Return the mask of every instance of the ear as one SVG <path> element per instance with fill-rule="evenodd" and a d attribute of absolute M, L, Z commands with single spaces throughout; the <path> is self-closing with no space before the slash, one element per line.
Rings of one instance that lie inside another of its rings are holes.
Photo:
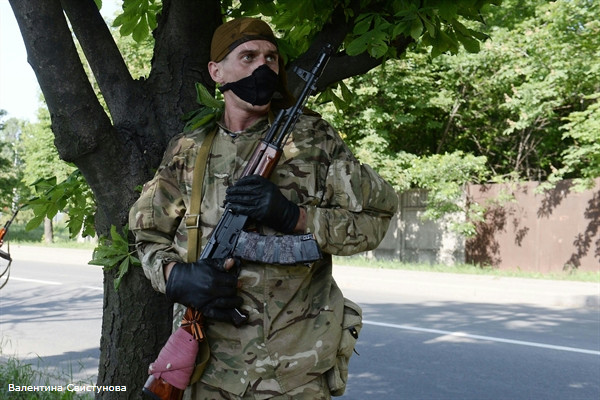
<path fill-rule="evenodd" d="M 221 84 L 223 83 L 222 78 L 222 73 L 220 64 L 213 61 L 208 62 L 208 71 L 212 79 L 217 83 Z"/>

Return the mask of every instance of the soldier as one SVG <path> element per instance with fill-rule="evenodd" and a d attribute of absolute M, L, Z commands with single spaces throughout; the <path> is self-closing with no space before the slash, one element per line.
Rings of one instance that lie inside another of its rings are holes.
<path fill-rule="evenodd" d="M 201 310 L 207 319 L 206 334 L 210 346 L 211 358 L 201 379 L 187 388 L 185 399 L 328 399 L 343 392 L 347 375 L 347 364 L 360 328 L 360 308 L 343 297 L 332 276 L 332 255 L 350 255 L 375 248 L 380 243 L 397 208 L 397 197 L 392 187 L 368 166 L 359 163 L 333 128 L 315 113 L 302 115 L 284 149 L 281 160 L 269 180 L 256 175 L 239 178 L 254 148 L 272 120 L 273 110 L 293 105 L 293 99 L 285 87 L 286 79 L 275 36 L 269 26 L 259 19 L 241 18 L 222 24 L 214 34 L 208 71 L 224 96 L 225 106 L 220 120 L 173 138 L 154 179 L 146 184 L 140 198 L 130 211 L 130 222 L 144 270 L 154 288 L 176 303 L 175 324 L 179 323 L 185 305 Z M 186 223 L 195 163 L 200 146 L 209 133 L 217 129 L 206 162 L 199 221 L 201 240 L 203 246 L 224 210 L 223 205 L 228 202 L 234 212 L 250 216 L 256 230 L 266 235 L 304 233 L 313 233 L 323 253 L 323 258 L 307 267 L 303 264 L 289 266 L 241 260 L 234 273 L 226 271 L 233 262 L 221 260 L 187 260 L 188 230 Z M 247 323 L 239 327 L 233 326 L 229 311 L 236 306 L 249 316 Z"/>

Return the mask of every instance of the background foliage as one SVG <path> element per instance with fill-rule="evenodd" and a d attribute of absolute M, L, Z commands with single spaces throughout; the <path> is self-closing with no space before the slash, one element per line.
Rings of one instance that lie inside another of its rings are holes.
<path fill-rule="evenodd" d="M 412 188 L 424 188 L 430 190 L 428 217 L 437 218 L 447 212 L 467 209 L 468 223 L 457 228 L 467 235 L 473 233 L 472 223 L 480 218 L 483 210 L 476 204 L 459 202 L 464 183 L 507 179 L 540 180 L 546 189 L 562 179 L 574 178 L 578 188 L 588 188 L 592 178 L 600 176 L 600 12 L 598 3 L 590 0 L 524 2 L 519 0 L 505 0 L 500 7 L 488 6 L 483 14 L 475 13 L 479 2 L 407 1 L 374 1 L 386 12 L 361 14 L 344 44 L 347 54 L 358 54 L 366 50 L 372 56 L 386 58 L 383 65 L 367 73 L 340 82 L 325 92 L 312 105 L 336 126 L 361 161 L 369 163 L 400 191 Z M 39 213 L 50 216 L 57 210 L 70 209 L 74 216 L 73 230 L 83 227 L 89 233 L 93 223 L 94 204 L 80 196 L 92 196 L 72 167 L 60 162 L 53 147 L 48 116 L 41 108 L 38 123 L 8 120 L 1 129 L 0 164 L 5 166 L 0 173 L 0 200 L 5 207 L 15 203 L 14 197 L 26 198 L 37 192 L 37 217 L 31 225 L 40 222 Z M 335 5 L 342 4 L 348 17 L 354 12 L 349 1 L 226 1 L 221 3 L 231 16 L 262 14 L 276 28 L 285 57 L 289 60 L 302 54 L 330 17 Z M 134 77 L 148 77 L 153 44 L 151 34 L 162 3 L 152 0 L 125 0 L 123 12 L 114 20 L 115 38 Z M 398 59 L 392 40 L 401 32 L 414 40 L 409 51 Z M 75 185 L 46 193 L 56 176 L 56 183 Z M 70 194 L 75 200 L 68 205 L 58 192 Z"/>
<path fill-rule="evenodd" d="M 338 102 L 344 113 L 326 107 L 323 112 L 345 133 L 348 142 L 359 148 L 368 136 L 376 135 L 386 143 L 379 148 L 392 159 L 405 152 L 422 157 L 457 152 L 484 157 L 488 176 L 516 177 L 520 179 L 546 181 L 551 174 L 554 179 L 600 176 L 600 170 L 592 155 L 597 153 L 598 125 L 597 102 L 600 89 L 600 14 L 598 2 L 583 0 L 549 2 L 508 0 L 500 7 L 492 7 L 486 18 L 489 26 L 485 32 L 492 38 L 485 42 L 477 54 L 460 49 L 455 55 L 443 54 L 435 58 L 424 49 L 416 49 L 399 60 L 388 60 L 383 66 L 346 82 L 347 89 L 337 89 Z M 397 186 L 402 188 L 406 181 L 406 174 L 398 175 Z M 419 187 L 418 179 L 412 182 Z"/>

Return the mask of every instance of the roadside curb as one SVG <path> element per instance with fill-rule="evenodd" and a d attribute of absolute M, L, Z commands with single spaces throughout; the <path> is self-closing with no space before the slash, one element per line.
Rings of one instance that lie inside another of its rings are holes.
<path fill-rule="evenodd" d="M 39 246 L 25 246 L 16 244 L 14 245 L 10 245 L 10 254 L 13 259 L 13 263 L 17 261 L 56 262 L 60 260 L 60 263 L 76 265 L 78 264 L 85 265 L 92 259 L 93 249 L 77 249 Z"/>
<path fill-rule="evenodd" d="M 414 297 L 425 296 L 442 301 L 453 301 L 469 303 L 516 304 L 526 304 L 543 307 L 588 308 L 600 310 L 600 283 L 519 278 L 435 272 L 428 272 L 369 268 L 334 265 L 334 276 L 341 289 L 360 290 L 374 289 L 383 297 L 391 296 L 402 302 L 404 297 Z"/>

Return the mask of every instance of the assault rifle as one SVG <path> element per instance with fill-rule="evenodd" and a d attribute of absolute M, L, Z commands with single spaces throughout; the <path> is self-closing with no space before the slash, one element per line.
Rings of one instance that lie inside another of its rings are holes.
<path fill-rule="evenodd" d="M 149 377 L 143 388 L 144 393 L 157 400 L 179 400 L 190 381 L 199 344 L 205 341 L 202 313 L 188 306 L 180 327 L 173 333 L 159 354 L 158 358 L 149 368 Z M 292 107 L 279 111 L 269 129 L 258 145 L 242 173 L 242 177 L 255 174 L 269 178 L 280 158 L 284 146 L 305 106 L 308 99 L 316 90 L 316 83 L 331 56 L 333 49 L 331 45 L 326 44 L 320 53 L 316 62 L 310 71 L 295 67 L 293 71 L 305 81 L 304 87 L 296 102 Z M 250 233 L 243 231 L 248 220 L 247 216 L 234 213 L 226 203 L 225 210 L 202 251 L 200 259 L 240 256 L 236 248 L 242 237 L 246 239 Z M 312 234 L 305 235 L 292 235 L 292 245 L 301 255 L 299 262 L 312 262 L 321 258 L 321 253 Z M 246 322 L 249 316 L 234 308 L 231 315 L 234 325 L 240 326 Z M 166 359 L 181 357 L 191 353 L 192 366 L 181 367 L 182 360 L 171 360 L 167 363 Z M 195 371 L 194 378 L 201 374 Z M 163 371 L 152 373 L 158 369 Z M 278 246 L 277 241 L 272 246 Z"/>

